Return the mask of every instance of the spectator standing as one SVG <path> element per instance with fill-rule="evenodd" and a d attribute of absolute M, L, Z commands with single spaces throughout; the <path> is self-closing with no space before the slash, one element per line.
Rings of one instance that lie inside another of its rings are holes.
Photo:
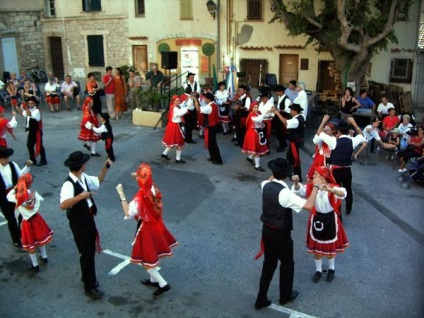
<path fill-rule="evenodd" d="M 297 83 L 295 80 L 291 80 L 289 83 L 287 88 L 285 89 L 284 94 L 288 97 L 292 104 L 293 103 L 294 103 L 295 98 L 298 96 L 298 92 L 296 88 L 297 88 Z"/>
<path fill-rule="evenodd" d="M 91 72 L 87 74 L 87 78 L 88 80 L 86 84 L 86 88 L 87 94 L 91 97 L 93 101 L 92 110 L 96 116 L 102 112 L 101 95 L 101 93 L 102 89 L 101 89 L 99 84 L 97 81 L 93 72 Z"/>
<path fill-rule="evenodd" d="M 137 108 L 138 92 L 140 90 L 141 84 L 141 80 L 140 76 L 135 74 L 135 71 L 131 69 L 129 71 L 128 86 L 130 90 L 129 94 L 130 110 L 132 111 Z"/>
<path fill-rule="evenodd" d="M 114 75 L 115 87 L 115 109 L 116 119 L 117 121 L 119 117 L 124 118 L 124 114 L 123 114 L 127 109 L 126 100 L 125 102 L 125 97 L 127 93 L 127 89 L 124 76 L 122 71 L 120 67 L 116 68 L 115 69 Z"/>
<path fill-rule="evenodd" d="M 106 73 L 103 77 L 103 81 L 105 94 L 106 105 L 108 110 L 109 115 L 111 119 L 115 119 L 116 115 L 115 114 L 115 81 L 112 73 L 114 69 L 110 66 L 106 66 Z"/>

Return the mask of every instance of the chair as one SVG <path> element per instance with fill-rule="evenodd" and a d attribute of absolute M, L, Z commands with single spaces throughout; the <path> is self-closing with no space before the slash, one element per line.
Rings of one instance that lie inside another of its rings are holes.
<path fill-rule="evenodd" d="M 275 74 L 266 74 L 265 76 L 265 80 L 264 84 L 272 88 L 278 85 L 277 78 Z"/>
<path fill-rule="evenodd" d="M 380 161 L 382 160 L 382 156 L 384 152 L 385 153 L 388 155 L 394 155 L 393 166 L 392 165 L 392 170 L 394 170 L 396 166 L 399 162 L 399 158 L 397 155 L 397 150 L 386 149 L 379 147 L 377 149 L 377 156 L 378 156 Z"/>

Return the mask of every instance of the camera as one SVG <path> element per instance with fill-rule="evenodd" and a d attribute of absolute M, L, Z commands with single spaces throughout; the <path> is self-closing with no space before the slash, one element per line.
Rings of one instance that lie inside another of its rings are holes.
<path fill-rule="evenodd" d="M 411 136 L 417 136 L 418 134 L 418 128 L 415 127 L 410 130 L 405 133 Z"/>

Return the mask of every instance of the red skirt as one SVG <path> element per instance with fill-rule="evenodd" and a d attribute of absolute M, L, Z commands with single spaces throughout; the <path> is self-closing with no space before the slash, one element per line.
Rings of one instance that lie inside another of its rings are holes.
<path fill-rule="evenodd" d="M 53 232 L 40 214 L 37 213 L 27 220 L 23 220 L 21 226 L 21 236 L 23 249 L 33 253 L 37 247 L 41 247 L 47 245 L 52 239 Z"/>
<path fill-rule="evenodd" d="M 166 127 L 164 136 L 162 142 L 166 147 L 184 147 L 185 143 L 185 137 L 183 132 L 181 129 L 180 125 L 171 121 L 169 121 Z"/>
<path fill-rule="evenodd" d="M 131 262 L 148 267 L 156 267 L 159 263 L 159 258 L 173 255 L 171 248 L 179 244 L 174 237 L 165 226 L 162 222 L 155 224 L 151 222 L 143 222 L 138 230 L 135 238 L 131 256 Z"/>
<path fill-rule="evenodd" d="M 94 134 L 94 132 L 84 127 L 82 127 L 79 134 L 78 139 L 84 141 L 89 141 L 96 142 L 101 139 L 101 136 Z"/>
<path fill-rule="evenodd" d="M 267 144 L 260 144 L 260 139 L 258 133 L 255 129 L 248 129 L 246 133 L 242 149 L 242 152 L 255 155 L 263 155 L 269 152 L 269 150 Z"/>
<path fill-rule="evenodd" d="M 53 96 L 46 96 L 46 102 L 49 104 L 60 104 L 60 98 L 57 96 L 51 97 Z"/>
<path fill-rule="evenodd" d="M 335 257 L 337 253 L 344 252 L 345 248 L 349 246 L 348 238 L 345 232 L 341 221 L 338 215 L 334 211 L 324 215 L 326 215 L 330 217 L 334 217 L 335 233 L 334 237 L 327 239 L 321 239 L 317 238 L 314 234 L 313 227 L 313 222 L 315 215 L 311 213 L 308 222 L 306 244 L 309 253 L 321 255 L 327 257 Z"/>

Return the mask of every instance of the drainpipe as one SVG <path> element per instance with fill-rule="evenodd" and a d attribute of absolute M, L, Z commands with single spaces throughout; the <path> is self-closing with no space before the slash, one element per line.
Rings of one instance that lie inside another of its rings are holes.
<path fill-rule="evenodd" d="M 220 0 L 218 0 L 217 3 L 217 46 L 216 44 L 217 50 L 217 71 L 219 71 L 221 52 L 220 47 L 221 43 L 220 28 L 220 15 L 221 17 L 220 10 Z"/>

